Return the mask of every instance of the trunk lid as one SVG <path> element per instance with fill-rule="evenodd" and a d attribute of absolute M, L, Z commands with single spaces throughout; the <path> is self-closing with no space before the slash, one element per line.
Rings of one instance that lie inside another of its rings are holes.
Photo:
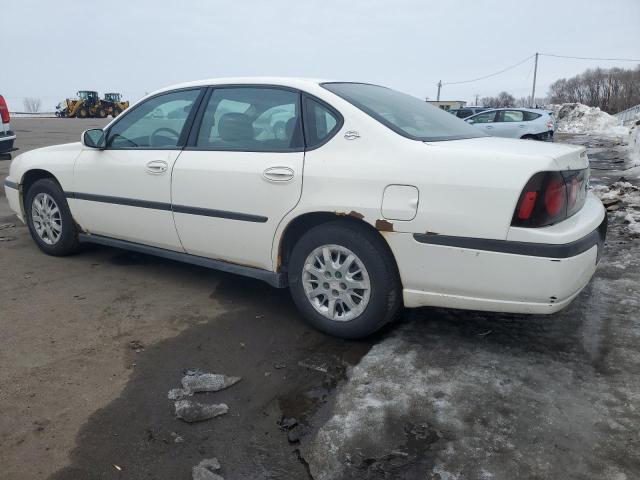
<path fill-rule="evenodd" d="M 566 144 L 495 137 L 479 137 L 481 138 L 426 143 L 429 145 L 446 147 L 448 149 L 464 151 L 493 150 L 502 154 L 512 155 L 516 162 L 519 156 L 523 160 L 535 156 L 553 159 L 559 171 L 587 169 L 589 165 L 585 147 Z"/>

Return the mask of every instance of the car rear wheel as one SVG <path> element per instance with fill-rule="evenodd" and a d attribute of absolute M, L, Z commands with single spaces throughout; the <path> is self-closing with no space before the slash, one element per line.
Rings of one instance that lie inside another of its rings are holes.
<path fill-rule="evenodd" d="M 75 252 L 78 248 L 77 228 L 69 210 L 63 191 L 53 179 L 42 179 L 35 182 L 27 191 L 25 203 L 25 210 L 28 227 L 32 237 L 40 249 L 49 255 L 62 256 Z"/>
<path fill-rule="evenodd" d="M 345 338 L 361 338 L 371 334 L 393 319 L 401 307 L 401 290 L 396 267 L 393 259 L 381 239 L 364 227 L 341 221 L 337 221 L 315 227 L 304 234 L 294 246 L 289 264 L 289 284 L 293 300 L 308 323 L 326 333 Z"/>

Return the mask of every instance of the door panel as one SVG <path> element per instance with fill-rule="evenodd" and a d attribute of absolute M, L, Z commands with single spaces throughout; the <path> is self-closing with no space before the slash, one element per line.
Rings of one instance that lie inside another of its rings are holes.
<path fill-rule="evenodd" d="M 494 135 L 503 137 L 514 138 L 519 138 L 526 133 L 524 119 L 522 111 L 514 110 L 505 110 L 499 112 L 497 118 L 497 122 L 493 124 L 494 126 Z"/>
<path fill-rule="evenodd" d="M 279 222 L 298 202 L 301 194 L 304 153 L 299 92 L 277 87 L 241 86 L 220 86 L 213 89 L 205 99 L 187 148 L 179 157 L 174 167 L 172 177 L 172 195 L 175 224 L 186 252 L 192 254 L 269 270 L 274 268 L 271 256 L 273 239 Z"/>
<path fill-rule="evenodd" d="M 91 233 L 174 250 L 182 250 L 175 228 L 171 210 L 170 171 L 180 151 L 168 150 L 108 150 L 84 149 L 76 162 L 74 176 L 75 199 L 70 199 L 74 216 L 85 230 Z M 160 173 L 149 173 L 149 165 L 161 163 L 167 164 L 167 171 Z"/>
<path fill-rule="evenodd" d="M 84 148 L 76 161 L 74 169 L 74 193 L 70 203 L 73 213 L 87 232 L 173 250 L 182 250 L 173 219 L 171 208 L 171 170 L 186 140 L 186 126 L 190 125 L 195 113 L 192 109 L 201 97 L 202 88 L 171 91 L 149 98 L 125 113 L 110 128 L 106 135 L 106 150 Z"/>
<path fill-rule="evenodd" d="M 280 153 L 252 152 L 183 151 L 174 167 L 172 189 L 175 223 L 186 252 L 188 253 L 271 270 L 273 266 L 271 258 L 272 242 L 278 223 L 298 202 L 302 187 L 303 152 Z M 273 167 L 284 167 L 292 173 L 291 180 L 275 181 L 265 178 L 264 172 Z"/>

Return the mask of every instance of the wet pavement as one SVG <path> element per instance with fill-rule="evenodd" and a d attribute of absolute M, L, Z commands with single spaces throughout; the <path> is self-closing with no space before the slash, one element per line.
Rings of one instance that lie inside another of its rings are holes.
<path fill-rule="evenodd" d="M 408 310 L 400 321 L 363 342 L 343 341 L 320 334 L 301 322 L 286 291 L 273 289 L 259 282 L 152 257 L 93 246 L 77 256 L 59 260 L 41 255 L 33 245 L 24 227 L 11 219 L 0 196 L 0 223 L 17 223 L 6 231 L 16 239 L 0 245 L 0 302 L 8 307 L 0 317 L 0 334 L 8 340 L 0 351 L 0 478 L 189 480 L 193 467 L 205 459 L 218 458 L 224 479 L 484 479 L 596 479 L 629 480 L 640 478 L 640 238 L 630 234 L 621 216 L 612 216 L 605 253 L 593 281 L 567 309 L 553 316 L 527 316 L 435 309 Z M 202 403 L 229 405 L 228 414 L 191 425 L 175 417 L 174 404 L 167 396 L 189 369 L 243 377 L 241 381 L 224 390 L 196 394 Z M 630 166 L 619 140 L 571 135 L 561 140 L 589 145 L 593 185 L 608 185 L 618 180 Z M 75 135 L 81 123 L 26 122 L 15 122 L 27 146 Z M 0 162 L 0 181 L 8 163 Z"/>

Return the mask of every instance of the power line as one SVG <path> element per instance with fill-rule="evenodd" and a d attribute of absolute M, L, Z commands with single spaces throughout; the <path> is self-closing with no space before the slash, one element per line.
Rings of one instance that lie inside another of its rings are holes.
<path fill-rule="evenodd" d="M 610 61 L 623 61 L 636 62 L 640 62 L 640 59 L 618 58 L 608 58 L 588 57 L 584 57 L 570 56 L 551 54 L 544 53 L 540 53 L 540 55 L 544 56 L 560 58 L 574 59 L 587 60 Z"/>
<path fill-rule="evenodd" d="M 516 63 L 497 72 L 491 74 L 476 78 L 462 81 L 452 82 L 443 82 L 442 85 L 453 85 L 474 82 L 488 78 L 498 75 L 514 68 L 524 63 L 534 57 L 534 55 L 531 55 Z"/>

